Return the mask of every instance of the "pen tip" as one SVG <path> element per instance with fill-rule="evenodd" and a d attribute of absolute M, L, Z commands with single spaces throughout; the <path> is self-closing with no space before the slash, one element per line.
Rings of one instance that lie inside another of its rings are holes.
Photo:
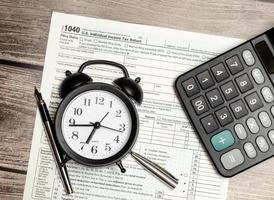
<path fill-rule="evenodd" d="M 36 87 L 35 85 L 34 90 L 34 94 L 37 100 L 41 100 L 42 98 L 42 97 L 37 88 Z"/>

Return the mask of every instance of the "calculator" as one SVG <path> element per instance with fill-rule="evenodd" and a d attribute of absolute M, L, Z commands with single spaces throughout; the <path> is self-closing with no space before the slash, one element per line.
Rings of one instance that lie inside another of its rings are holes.
<path fill-rule="evenodd" d="M 273 156 L 274 154 L 274 51 L 274 27 L 260 35 L 220 55 L 197 67 L 179 76 L 176 80 L 175 85 L 176 91 L 184 110 L 187 114 L 192 124 L 219 173 L 226 177 L 230 177 L 239 173 Z"/>

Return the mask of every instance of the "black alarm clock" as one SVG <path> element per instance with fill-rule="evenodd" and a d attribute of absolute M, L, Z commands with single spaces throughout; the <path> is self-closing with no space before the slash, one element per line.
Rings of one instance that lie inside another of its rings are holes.
<path fill-rule="evenodd" d="M 58 142 L 63 150 L 67 160 L 71 159 L 84 165 L 95 167 L 104 166 L 116 163 L 120 168 L 122 173 L 126 172 L 120 160 L 132 149 L 138 135 L 139 119 L 133 100 L 140 105 L 143 98 L 143 92 L 139 84 L 140 80 L 139 77 L 134 80 L 130 78 L 127 69 L 122 65 L 115 62 L 104 60 L 91 60 L 82 64 L 77 72 L 72 74 L 70 71 L 66 71 L 66 77 L 60 87 L 60 96 L 62 100 L 57 110 L 55 121 L 55 128 Z M 109 65 L 120 68 L 125 76 L 114 80 L 114 85 L 100 82 L 93 82 L 92 78 L 83 72 L 85 67 L 97 64 Z"/>

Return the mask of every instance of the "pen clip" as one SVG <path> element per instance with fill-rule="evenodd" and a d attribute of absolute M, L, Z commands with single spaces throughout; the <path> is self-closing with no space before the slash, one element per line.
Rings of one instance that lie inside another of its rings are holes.
<path fill-rule="evenodd" d="M 60 165 L 63 167 L 71 158 L 66 154 L 63 153 L 63 157 L 62 161 Z"/>

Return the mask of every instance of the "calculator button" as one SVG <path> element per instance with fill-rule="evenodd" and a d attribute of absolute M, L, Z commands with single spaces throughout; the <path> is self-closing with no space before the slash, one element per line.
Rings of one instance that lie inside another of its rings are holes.
<path fill-rule="evenodd" d="M 243 155 L 239 149 L 234 149 L 230 151 L 229 151 L 221 156 L 221 161 L 225 169 L 229 170 L 236 167 L 240 165 L 244 162 L 244 158 Z"/>
<path fill-rule="evenodd" d="M 260 151 L 265 152 L 267 152 L 269 150 L 269 146 L 264 137 L 262 136 L 258 136 L 256 139 L 256 143 L 260 150 Z"/>
<path fill-rule="evenodd" d="M 272 106 L 271 109 L 272 116 L 274 117 L 274 106 Z"/>
<path fill-rule="evenodd" d="M 220 91 L 219 93 L 218 89 L 213 89 L 215 90 L 212 90 L 206 93 L 206 96 L 210 104 L 213 108 L 218 106 L 224 103 L 224 101 L 222 97 L 221 96 Z"/>
<path fill-rule="evenodd" d="M 250 50 L 244 50 L 242 54 L 242 56 L 245 62 L 248 66 L 251 66 L 255 64 L 255 59 Z"/>
<path fill-rule="evenodd" d="M 218 129 L 218 126 L 213 116 L 211 115 L 209 115 L 201 119 L 201 122 L 204 128 L 207 133 L 210 133 Z"/>
<path fill-rule="evenodd" d="M 259 113 L 258 117 L 262 125 L 267 128 L 271 126 L 271 120 L 267 112 L 263 111 Z"/>
<path fill-rule="evenodd" d="M 243 70 L 244 69 L 241 63 L 240 62 L 239 58 L 236 56 L 234 56 L 226 60 L 226 64 L 227 64 L 230 71 L 232 75 L 233 75 Z"/>
<path fill-rule="evenodd" d="M 231 104 L 230 103 L 230 107 L 236 119 L 238 119 L 248 114 L 248 112 L 242 100 L 237 100 L 237 101 Z"/>
<path fill-rule="evenodd" d="M 253 87 L 253 86 L 248 76 L 246 75 L 248 74 L 244 74 L 237 78 L 235 80 L 238 86 L 238 87 L 242 93 L 243 93 L 252 89 Z"/>
<path fill-rule="evenodd" d="M 221 89 L 226 99 L 226 100 L 230 100 L 238 96 L 238 93 L 233 83 L 232 82 L 232 81 L 229 82 L 221 86 Z"/>
<path fill-rule="evenodd" d="M 235 132 L 239 139 L 245 139 L 247 137 L 247 133 L 243 125 L 241 124 L 236 124 L 234 127 Z"/>
<path fill-rule="evenodd" d="M 257 153 L 252 143 L 248 142 L 244 144 L 244 149 L 246 153 L 249 158 L 255 158 L 257 154 Z"/>
<path fill-rule="evenodd" d="M 268 136 L 272 144 L 274 145 L 274 130 L 270 130 L 268 134 Z"/>
<path fill-rule="evenodd" d="M 247 119 L 246 123 L 251 133 L 255 133 L 254 134 L 259 132 L 259 126 L 255 119 L 252 117 L 251 117 Z"/>
<path fill-rule="evenodd" d="M 183 82 L 182 81 L 182 85 L 187 94 L 187 96 L 191 97 L 192 96 L 200 92 L 200 89 L 198 88 L 198 84 L 197 86 L 195 79 L 194 81 L 194 78 L 191 78 L 187 80 Z"/>
<path fill-rule="evenodd" d="M 232 122 L 233 120 L 233 119 L 230 113 L 226 107 L 223 108 L 215 112 L 215 114 L 217 118 L 221 125 L 222 126 L 224 126 Z"/>
<path fill-rule="evenodd" d="M 229 76 L 229 75 L 223 63 L 219 63 L 218 65 L 212 67 L 211 70 L 214 76 L 218 83 L 219 82 L 220 82 L 228 78 Z"/>
<path fill-rule="evenodd" d="M 253 78 L 256 83 L 260 85 L 261 84 L 263 84 L 265 80 L 264 76 L 259 68 L 254 68 L 256 69 L 253 69 L 251 73 Z"/>
<path fill-rule="evenodd" d="M 265 101 L 269 103 L 273 101 L 274 99 L 273 93 L 272 92 L 269 87 L 263 87 L 261 91 L 263 97 Z"/>
<path fill-rule="evenodd" d="M 216 151 L 223 151 L 221 150 L 225 149 L 234 144 L 235 141 L 234 138 L 229 130 L 225 130 L 215 135 L 211 138 L 211 142 L 213 146 Z"/>
<path fill-rule="evenodd" d="M 199 115 L 209 110 L 207 103 L 206 104 L 205 100 L 203 96 L 199 96 L 199 97 L 193 100 L 192 99 L 192 104 L 196 113 Z"/>
<path fill-rule="evenodd" d="M 245 97 L 245 100 L 249 108 L 252 112 L 264 106 L 263 105 L 263 104 L 261 100 L 256 92 L 252 93 L 249 95 Z"/>
<path fill-rule="evenodd" d="M 200 84 L 203 89 L 206 89 L 214 85 L 214 82 L 211 76 L 207 70 L 197 75 L 197 78 Z"/>

